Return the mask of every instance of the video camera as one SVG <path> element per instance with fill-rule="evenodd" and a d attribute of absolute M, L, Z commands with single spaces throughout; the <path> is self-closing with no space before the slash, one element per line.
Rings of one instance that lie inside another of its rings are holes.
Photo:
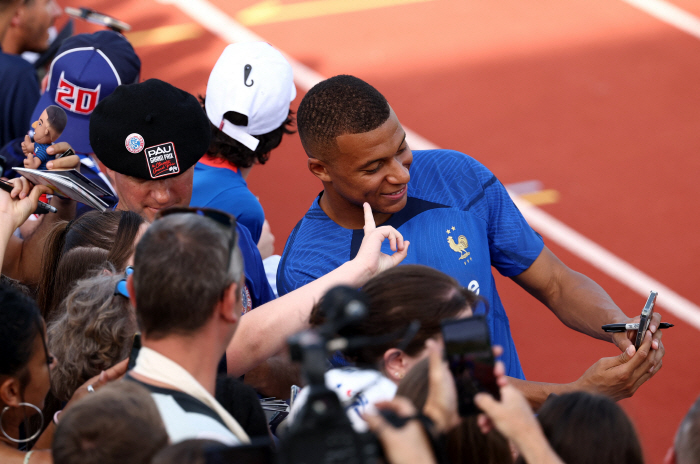
<path fill-rule="evenodd" d="M 355 431 L 336 393 L 326 387 L 324 375 L 327 369 L 329 356 L 337 351 L 343 351 L 368 345 L 367 337 L 346 338 L 337 334 L 363 319 L 367 313 L 366 297 L 359 291 L 343 286 L 330 289 L 321 302 L 321 308 L 326 320 L 322 326 L 299 333 L 289 339 L 290 353 L 293 360 L 301 363 L 302 372 L 307 382 L 308 397 L 293 424 L 288 427 L 281 439 L 279 458 L 280 464 L 321 463 L 382 463 L 382 449 L 376 437 L 370 433 L 359 433 Z"/>

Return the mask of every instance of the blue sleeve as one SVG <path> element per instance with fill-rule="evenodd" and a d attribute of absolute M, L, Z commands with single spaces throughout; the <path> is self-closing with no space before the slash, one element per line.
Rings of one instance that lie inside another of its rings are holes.
<path fill-rule="evenodd" d="M 267 279 L 261 257 L 256 245 L 252 240 L 250 233 L 244 226 L 237 224 L 237 229 L 239 245 L 244 259 L 244 267 L 246 279 L 246 284 L 251 293 L 252 307 L 255 308 L 275 299 L 274 294 Z"/>
<path fill-rule="evenodd" d="M 476 162 L 475 170 L 483 189 L 488 227 L 488 234 L 491 263 L 502 275 L 509 277 L 517 275 L 528 269 L 544 248 L 543 238 L 532 229 L 513 202 L 502 183 L 486 167 Z"/>
<path fill-rule="evenodd" d="M 341 228 L 328 218 L 316 219 L 310 218 L 314 213 L 308 214 L 300 221 L 292 232 L 287 242 L 278 268 L 277 279 L 277 289 L 280 296 L 286 294 L 307 284 L 332 271 L 351 259 L 352 230 Z"/>
<path fill-rule="evenodd" d="M 255 245 L 259 242 L 262 229 L 265 218 L 263 209 L 256 197 L 246 188 L 236 188 L 238 189 L 225 190 L 207 202 L 206 207 L 225 211 L 236 217 L 237 222 L 245 226 L 248 230 Z"/>

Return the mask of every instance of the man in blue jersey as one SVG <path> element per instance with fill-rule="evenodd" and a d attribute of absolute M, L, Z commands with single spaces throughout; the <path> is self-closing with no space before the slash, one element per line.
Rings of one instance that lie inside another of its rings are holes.
<path fill-rule="evenodd" d="M 211 124 L 211 142 L 206 154 L 195 166 L 191 205 L 220 209 L 231 214 L 248 229 L 256 244 L 260 242 L 265 220 L 264 211 L 258 199 L 248 188 L 246 178 L 255 164 L 263 164 L 269 160 L 270 152 L 280 144 L 284 134 L 291 134 L 292 116 L 289 105 L 296 95 L 291 66 L 280 52 L 265 42 L 247 42 L 228 45 L 217 61 L 209 77 L 204 104 L 206 113 Z"/>
<path fill-rule="evenodd" d="M 593 337 L 614 342 L 622 351 L 617 364 L 626 363 L 635 351 L 625 333 L 610 335 L 601 331 L 603 324 L 631 321 L 592 280 L 569 269 L 545 246 L 541 237 L 531 229 L 509 197 L 504 187 L 486 167 L 464 154 L 447 150 L 411 151 L 407 144 L 405 131 L 385 98 L 369 84 L 351 76 L 337 76 L 320 83 L 310 90 L 301 102 L 297 115 L 298 132 L 307 155 L 309 170 L 322 181 L 324 189 L 288 239 L 278 272 L 278 291 L 281 296 L 315 279 L 351 259 L 357 251 L 362 235 L 363 216 L 362 202 L 371 204 L 376 223 L 393 226 L 414 243 L 403 263 L 427 264 L 453 276 L 464 286 L 486 298 L 489 304 L 488 319 L 494 344 L 502 345 L 507 372 L 526 393 L 533 404 L 538 404 L 550 393 L 564 391 L 552 385 L 518 381 L 524 376 L 511 335 L 507 316 L 499 298 L 490 266 L 512 279 L 545 304 L 567 325 Z M 632 375 L 640 384 L 660 369 L 663 353 L 658 314 L 653 323 L 653 354 L 642 353 L 622 369 L 606 371 L 598 380 L 598 390 L 617 396 L 613 391 L 624 383 L 622 379 Z M 630 395 L 638 387 L 633 385 L 624 394 Z"/>

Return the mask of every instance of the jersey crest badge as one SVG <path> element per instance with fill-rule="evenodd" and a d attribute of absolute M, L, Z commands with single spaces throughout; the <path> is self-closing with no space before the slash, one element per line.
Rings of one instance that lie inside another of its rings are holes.
<path fill-rule="evenodd" d="M 448 235 L 447 240 L 449 246 L 452 250 L 460 255 L 459 260 L 466 260 L 464 263 L 465 265 L 472 260 L 471 254 L 468 250 L 467 252 L 468 244 L 467 238 L 463 235 L 458 235 L 456 243 L 454 237 L 450 235 L 455 229 L 454 225 L 446 230 Z"/>

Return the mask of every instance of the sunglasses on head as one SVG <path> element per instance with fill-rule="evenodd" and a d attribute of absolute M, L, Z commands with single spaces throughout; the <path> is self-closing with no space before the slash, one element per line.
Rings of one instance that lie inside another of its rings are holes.
<path fill-rule="evenodd" d="M 208 208 L 186 207 L 172 207 L 158 212 L 155 219 L 157 220 L 173 214 L 194 214 L 211 219 L 226 228 L 230 231 L 230 235 L 228 247 L 228 257 L 226 267 L 227 273 L 231 264 L 231 255 L 234 248 L 236 237 L 236 221 L 235 217 L 225 212 L 219 210 Z"/>
<path fill-rule="evenodd" d="M 128 266 L 125 270 L 125 277 L 118 281 L 115 287 L 114 295 L 120 295 L 128 299 L 130 296 L 128 292 L 127 285 L 127 277 L 133 274 L 133 266 Z"/>

